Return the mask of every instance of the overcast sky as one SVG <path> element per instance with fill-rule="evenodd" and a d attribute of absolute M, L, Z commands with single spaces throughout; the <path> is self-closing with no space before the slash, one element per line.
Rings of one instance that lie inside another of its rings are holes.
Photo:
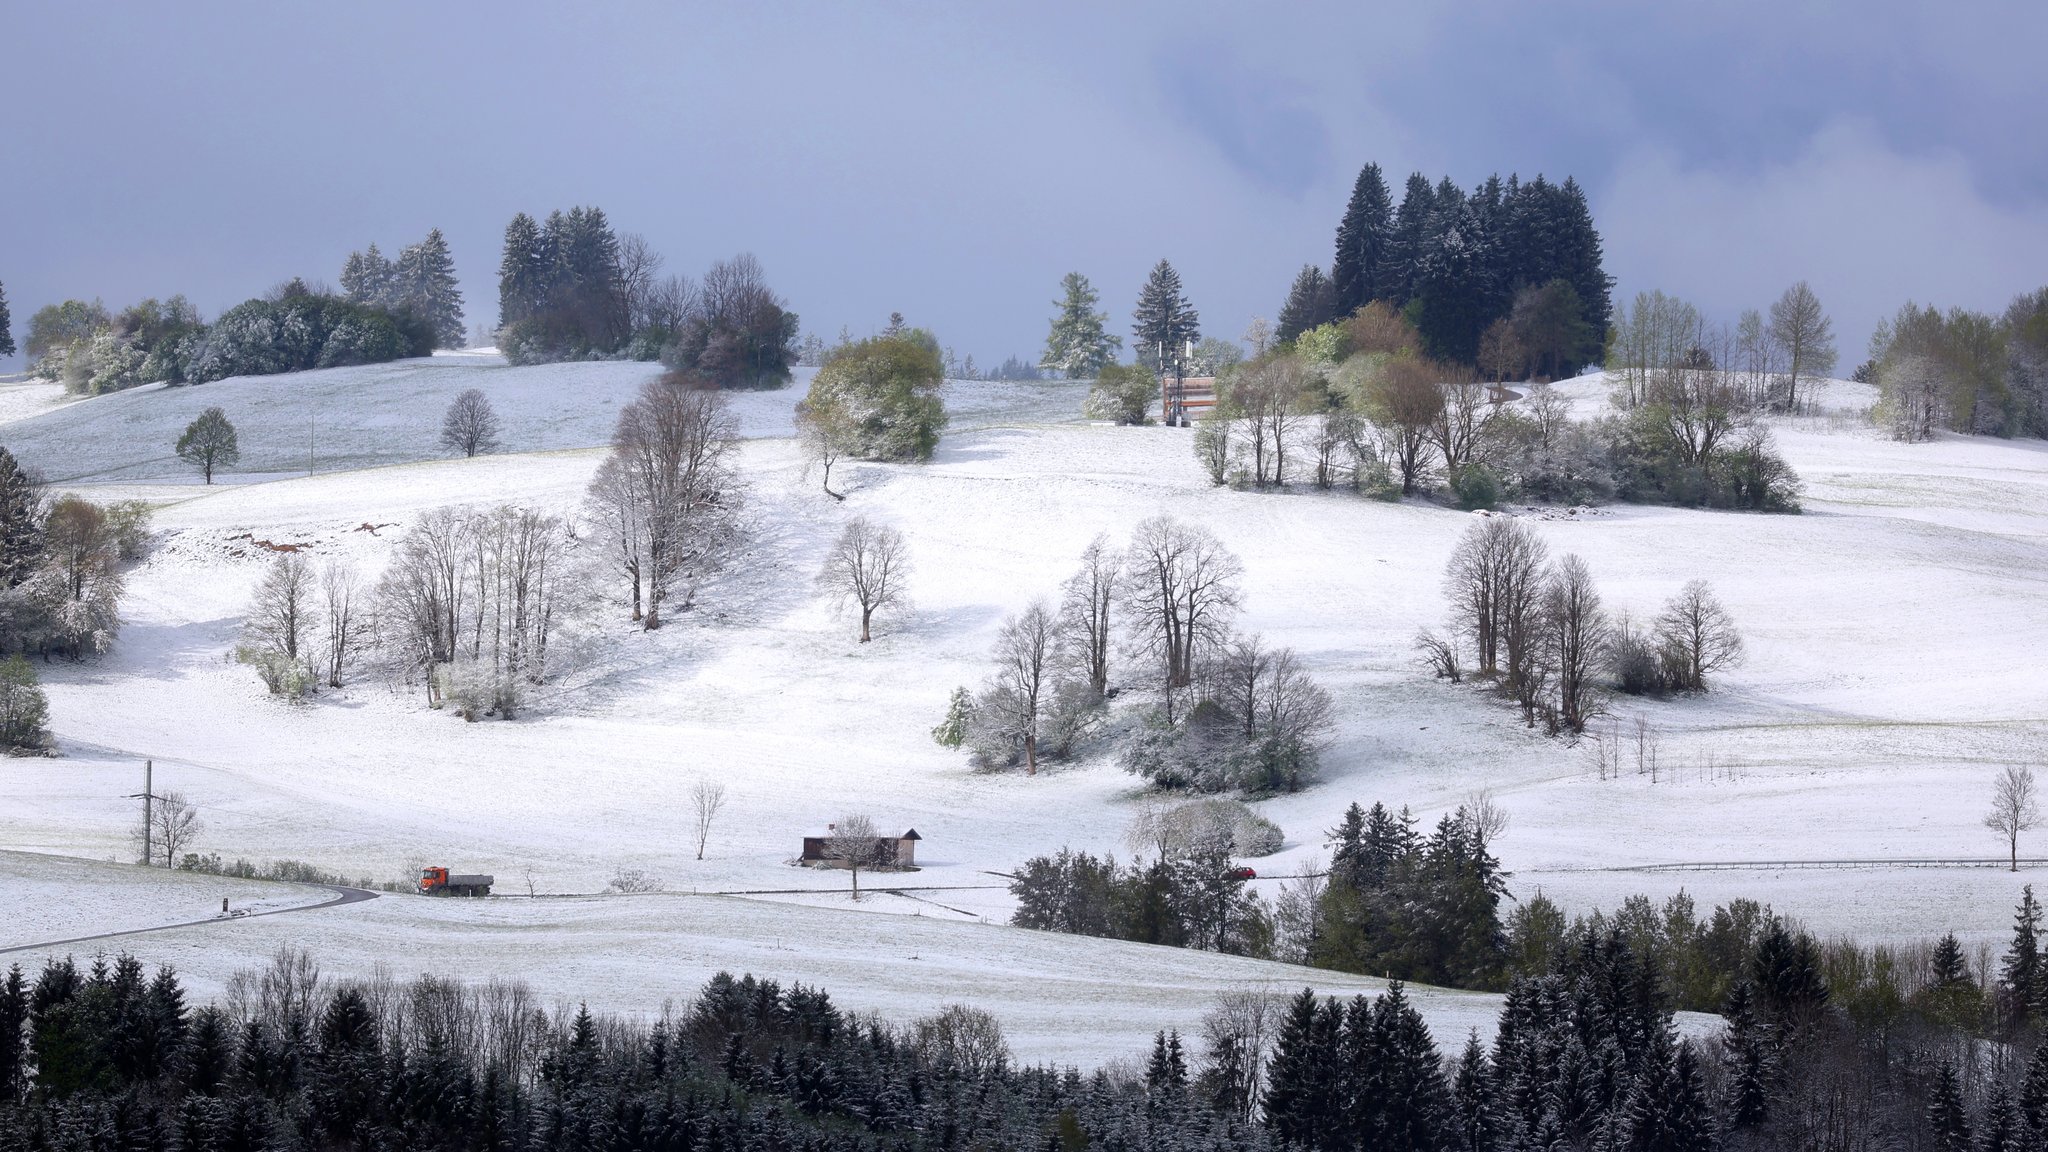
<path fill-rule="evenodd" d="M 0 268 L 20 339 L 36 306 L 73 295 L 116 305 L 183 291 L 210 316 L 294 274 L 334 281 L 347 251 L 376 241 L 389 253 L 438 225 L 452 241 L 471 322 L 495 319 L 498 246 L 510 215 L 594 203 L 693 275 L 715 258 L 752 250 L 810 331 L 867 333 L 896 309 L 983 363 L 1037 352 L 1060 275 L 1087 273 L 1124 334 L 1140 277 L 1161 256 L 1178 266 L 1208 334 L 1237 337 L 1254 314 L 1271 317 L 1302 262 L 1329 263 L 1333 229 L 1360 164 L 1375 159 L 1396 185 L 1412 169 L 1470 186 L 1492 172 L 1574 176 L 1588 189 L 1619 297 L 1657 286 L 1727 317 L 1807 278 L 1836 316 L 1846 366 L 1859 361 L 1870 325 L 1908 298 L 1989 309 L 2048 281 L 2048 4 L 1836 3 L 1362 5 L 916 4 L 104 4 L 11 2 L 0 22 Z"/>

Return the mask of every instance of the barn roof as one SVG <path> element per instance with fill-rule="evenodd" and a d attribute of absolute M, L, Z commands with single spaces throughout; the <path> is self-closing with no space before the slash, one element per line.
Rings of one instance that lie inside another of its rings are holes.
<path fill-rule="evenodd" d="M 923 839 L 913 827 L 898 839 L 915 841 Z"/>

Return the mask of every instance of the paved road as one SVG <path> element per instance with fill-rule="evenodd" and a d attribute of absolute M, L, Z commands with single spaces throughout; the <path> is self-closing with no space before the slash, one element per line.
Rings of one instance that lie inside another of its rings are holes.
<path fill-rule="evenodd" d="M 215 916 L 203 919 L 156 926 L 107 932 L 67 939 L 1 947 L 0 954 L 61 948 L 79 944 L 125 937 L 145 933 L 210 925 L 229 924 L 259 917 L 326 909 L 375 899 L 378 893 L 369 890 L 339 885 L 307 885 L 325 889 L 334 893 L 334 898 L 317 904 L 249 913 L 239 916 Z"/>

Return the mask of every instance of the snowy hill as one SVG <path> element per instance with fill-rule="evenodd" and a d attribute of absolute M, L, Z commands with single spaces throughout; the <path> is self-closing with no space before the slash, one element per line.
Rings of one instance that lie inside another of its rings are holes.
<path fill-rule="evenodd" d="M 337 457 L 392 465 L 224 488 L 96 486 L 161 499 L 159 548 L 132 576 L 121 644 L 101 662 L 44 669 L 66 760 L 0 762 L 0 846 L 105 857 L 122 851 L 141 757 L 203 807 L 207 847 L 232 855 L 291 857 L 395 879 L 426 862 L 533 878 L 540 893 L 595 893 L 620 866 L 658 872 L 675 892 L 815 890 L 774 899 L 845 911 L 840 877 L 787 867 L 802 835 L 851 810 L 922 833 L 917 883 L 958 890 L 863 904 L 965 922 L 1008 917 L 1000 871 L 1060 846 L 1116 851 L 1136 803 L 1134 780 L 1102 756 L 1040 775 L 980 774 L 927 736 L 954 685 L 980 683 L 1002 617 L 1055 588 L 1097 532 L 1118 540 L 1159 511 L 1209 524 L 1245 562 L 1246 626 L 1296 649 L 1338 702 L 1324 784 L 1258 805 L 1287 832 L 1283 853 L 1255 863 L 1270 878 L 1311 858 L 1347 803 L 1383 800 L 1433 819 L 1477 787 L 1493 787 L 1514 820 L 1498 847 L 1521 895 L 1540 889 L 1575 909 L 1688 889 L 1704 907 L 1736 895 L 1768 900 L 1818 930 L 1880 939 L 2000 935 L 2027 874 L 1980 868 L 1784 868 L 1784 861 L 1996 856 L 2003 846 L 1979 826 L 1993 766 L 2036 756 L 2045 727 L 2030 669 L 2048 634 L 2048 445 L 1958 438 L 1897 445 L 1848 414 L 1869 402 L 1850 384 L 1834 386 L 1831 415 L 1781 421 L 1779 444 L 1807 482 L 1806 514 L 1777 517 L 1628 506 L 1530 516 L 1553 550 L 1587 558 L 1610 608 L 1648 616 L 1687 579 L 1709 578 L 1746 634 L 1750 656 L 1708 698 L 1614 702 L 1615 722 L 1644 718 L 1660 736 L 1660 774 L 1600 779 L 1586 750 L 1527 731 L 1495 698 L 1430 680 L 1409 648 L 1416 629 L 1442 620 L 1441 569 L 1470 515 L 1300 488 L 1265 494 L 1211 488 L 1195 464 L 1186 430 L 1084 424 L 1073 385 L 948 385 L 957 421 L 929 466 L 849 466 L 843 506 L 821 496 L 786 438 L 787 411 L 802 389 L 739 396 L 755 543 L 742 572 L 702 592 L 699 610 L 652 636 L 613 618 L 564 684 L 519 721 L 465 725 L 397 689 L 365 684 L 294 709 L 267 699 L 252 673 L 225 660 L 266 553 L 243 538 L 296 541 L 376 568 L 405 524 L 437 504 L 515 500 L 573 511 L 601 454 L 587 450 L 434 461 L 431 430 L 448 395 L 473 383 L 492 392 L 522 448 L 579 449 L 598 443 L 646 366 L 581 365 L 523 369 L 437 361 L 269 380 L 275 404 L 256 404 L 253 380 L 101 398 L 0 428 L 8 446 L 152 478 L 175 473 L 127 455 L 130 430 L 172 428 L 187 407 L 245 393 L 244 439 L 287 455 L 303 389 L 355 417 Z M 909 538 L 915 604 L 863 647 L 811 583 L 829 540 L 853 514 L 893 523 Z M 691 783 L 723 778 L 733 795 L 702 863 L 682 841 Z M 827 929 L 787 907 L 732 930 L 813 939 Z M 397 948 L 415 915 L 389 899 L 357 909 Z M 605 910 L 594 939 L 632 949 L 628 922 Z M 265 922 L 280 939 L 314 931 L 310 913 Z M 1756 862 L 1732 871 L 1639 871 L 1683 862 Z M 1002 933 L 931 946 L 977 956 Z M 1585 415 L 1605 388 L 1568 381 Z M 728 902 L 672 902 L 684 921 Z"/>

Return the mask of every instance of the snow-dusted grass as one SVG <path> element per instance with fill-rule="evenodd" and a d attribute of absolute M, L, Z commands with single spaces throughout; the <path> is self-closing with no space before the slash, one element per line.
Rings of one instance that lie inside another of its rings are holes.
<path fill-rule="evenodd" d="M 189 991 L 204 999 L 218 995 L 230 974 L 257 965 L 282 944 L 308 948 L 328 977 L 367 977 L 382 969 L 404 980 L 423 973 L 478 981 L 489 976 L 525 981 L 548 1003 L 587 1002 L 593 1010 L 651 1015 L 666 1000 L 685 1001 L 720 969 L 823 986 L 846 1008 L 877 1011 L 900 1023 L 960 1001 L 995 1012 L 1020 1058 L 1089 1064 L 1140 1056 L 1155 1031 L 1192 1028 L 1221 991 L 1259 985 L 1289 995 L 1307 983 L 1332 994 L 1377 993 L 1382 981 L 1235 957 L 842 908 L 826 910 L 727 898 L 669 895 L 468 901 L 397 895 L 354 905 L 154 933 L 105 944 L 177 968 Z M 1490 1035 L 1501 999 L 1492 995 L 1417 988 L 1412 993 L 1442 1045 L 1459 1044 L 1471 1028 Z M 8 957 L 28 968 L 41 964 L 41 953 Z M 888 900 L 874 895 L 861 908 Z"/>
<path fill-rule="evenodd" d="M 201 920 L 219 915 L 223 898 L 231 908 L 245 913 L 312 904 L 333 898 L 331 892 L 300 885 L 227 878 L 29 853 L 0 851 L 0 950 L 42 942 Z M 89 954 L 98 946 L 78 946 Z M 115 941 L 109 949 L 125 946 Z"/>
<path fill-rule="evenodd" d="M 190 421 L 207 407 L 221 406 L 237 429 L 241 461 L 215 481 L 230 484 L 296 474 L 334 472 L 447 457 L 438 440 L 445 410 L 458 393 L 474 387 L 486 393 L 499 416 L 504 451 L 517 453 L 593 447 L 608 442 L 620 407 L 630 402 L 640 385 L 663 371 L 657 363 L 607 361 L 510 367 L 495 353 L 464 351 L 392 363 L 271 376 L 237 377 L 195 386 L 150 385 L 87 399 L 44 412 L 62 392 L 53 385 L 28 384 L 0 390 L 0 443 L 55 482 L 151 481 L 198 484 L 198 477 L 174 455 L 174 442 Z M 954 381 L 945 386 L 949 408 L 961 428 L 1017 417 L 1047 419 L 1078 410 L 1081 385 Z M 789 437 L 794 408 L 815 369 L 797 368 L 789 388 L 729 394 L 744 437 Z"/>
<path fill-rule="evenodd" d="M 1484 691 L 1430 681 L 1409 647 L 1416 628 L 1442 621 L 1442 564 L 1471 517 L 1424 503 L 1385 504 L 1342 493 L 1223 491 L 1205 483 L 1183 430 L 1079 424 L 1073 386 L 949 386 L 964 414 L 931 465 L 846 467 L 844 505 L 826 499 L 765 413 L 798 391 L 736 397 L 758 432 L 741 453 L 757 535 L 745 565 L 700 595 L 698 610 L 651 636 L 610 615 L 588 657 L 519 722 L 465 725 L 398 690 L 366 684 L 298 708 L 277 705 L 225 654 L 266 554 L 252 539 L 290 540 L 376 567 L 406 523 L 435 504 L 513 500 L 572 510 L 600 454 L 587 449 L 610 423 L 598 377 L 621 399 L 637 384 L 619 364 L 515 369 L 437 361 L 383 372 L 460 375 L 379 408 L 431 426 L 456 387 L 487 380 L 510 424 L 584 429 L 539 454 L 411 463 L 222 489 L 112 486 L 96 493 L 161 498 L 162 544 L 132 576 L 121 645 L 103 661 L 44 669 L 66 760 L 0 763 L 0 845 L 103 856 L 122 850 L 140 758 L 155 756 L 159 784 L 184 789 L 208 818 L 207 848 L 397 879 L 424 862 L 496 872 L 504 889 L 594 893 L 618 866 L 650 869 L 679 890 L 817 889 L 733 931 L 802 923 L 788 975 L 814 980 L 812 946 L 847 906 L 836 876 L 786 867 L 802 835 L 851 810 L 923 834 L 916 884 L 978 887 L 863 905 L 963 921 L 1007 917 L 999 871 L 1059 846 L 1119 851 L 1135 783 L 1101 756 L 1040 775 L 980 774 L 927 736 L 954 685 L 979 683 L 1001 618 L 1054 589 L 1096 532 L 1118 540 L 1159 511 L 1208 524 L 1245 560 L 1246 626 L 1297 649 L 1336 697 L 1338 722 L 1322 786 L 1258 805 L 1288 833 L 1288 848 L 1256 864 L 1266 878 L 1294 870 L 1351 801 L 1407 803 L 1430 822 L 1477 787 L 1493 787 L 1514 821 L 1499 847 L 1520 894 L 1540 889 L 1575 909 L 1689 888 L 1705 906 L 1737 894 L 1769 901 L 1818 931 L 1892 940 L 1955 930 L 1975 940 L 2000 936 L 2027 872 L 1905 870 L 1677 874 L 1599 871 L 1658 862 L 1996 855 L 2003 846 L 1977 824 L 1995 767 L 2037 758 L 2044 726 L 2033 662 L 2048 639 L 2048 445 L 1957 439 L 1903 446 L 1838 413 L 1868 402 L 1843 384 L 1835 415 L 1782 421 L 1778 441 L 1807 482 L 1805 515 L 1776 517 L 1630 506 L 1533 521 L 1553 550 L 1586 556 L 1611 607 L 1645 618 L 1688 578 L 1709 578 L 1747 634 L 1750 657 L 1706 698 L 1612 703 L 1617 721 L 1644 716 L 1662 733 L 1660 776 L 1598 780 L 1586 749 L 1531 733 Z M 811 583 L 828 541 L 855 514 L 903 529 L 914 557 L 913 610 L 880 618 L 876 642 L 863 646 Z M 685 843 L 689 786 L 703 776 L 725 780 L 733 796 L 701 863 Z M 578 938 L 533 932 L 518 939 L 574 965 Z M 619 1005 L 687 992 L 618 976 Z M 395 919 L 359 953 L 390 946 L 427 927 Z M 289 940 L 323 912 L 277 918 L 259 930 Z M 592 949 L 655 947 L 607 928 L 588 935 Z M 1572 381 L 1584 410 L 1606 394 L 1599 381 Z M 999 934 L 956 937 L 960 964 Z M 287 438 L 255 415 L 243 436 Z M 270 381 L 285 393 L 323 374 Z M 97 399 L 27 424 L 88 412 Z M 590 385 L 559 402 L 569 377 Z"/>

